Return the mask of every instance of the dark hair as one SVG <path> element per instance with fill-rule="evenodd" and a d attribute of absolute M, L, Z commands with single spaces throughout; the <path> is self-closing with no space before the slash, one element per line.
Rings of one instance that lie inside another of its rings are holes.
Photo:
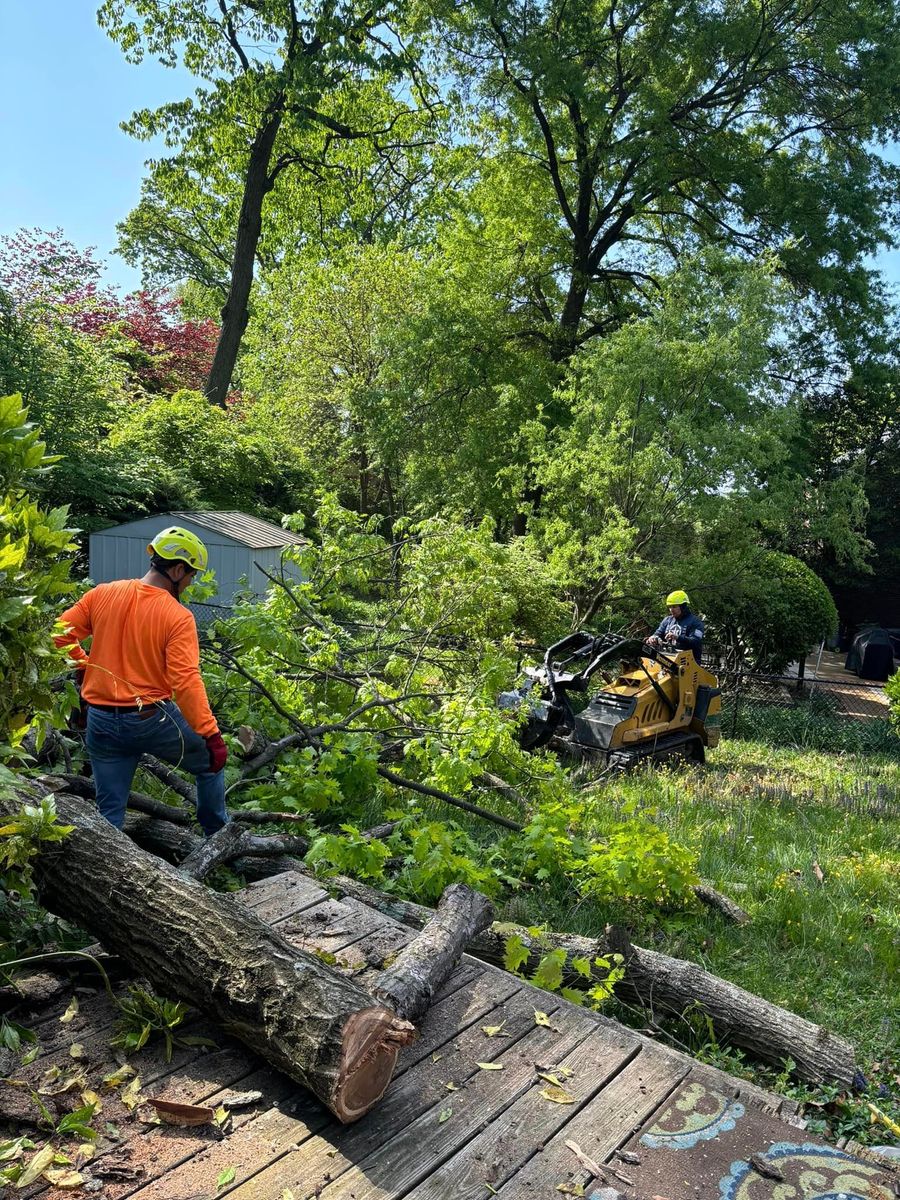
<path fill-rule="evenodd" d="M 166 559 L 155 553 L 151 555 L 151 565 L 153 569 L 163 574 L 168 575 L 168 569 L 181 562 L 189 572 L 196 573 L 196 569 L 190 563 L 183 559 Z"/>

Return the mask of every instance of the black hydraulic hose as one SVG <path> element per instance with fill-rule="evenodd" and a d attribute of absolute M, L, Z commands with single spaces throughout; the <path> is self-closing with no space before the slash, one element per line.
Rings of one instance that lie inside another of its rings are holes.
<path fill-rule="evenodd" d="M 661 688 L 659 684 L 650 673 L 644 663 L 643 657 L 641 657 L 640 662 L 641 667 L 655 691 L 668 709 L 670 717 L 674 717 L 677 707 Z"/>

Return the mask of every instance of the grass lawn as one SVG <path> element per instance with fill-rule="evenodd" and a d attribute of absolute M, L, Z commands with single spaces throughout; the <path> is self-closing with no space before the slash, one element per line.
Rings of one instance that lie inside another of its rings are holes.
<path fill-rule="evenodd" d="M 820 1090 L 811 1098 L 827 1106 L 811 1112 L 832 1129 L 869 1141 L 891 1142 L 887 1127 L 869 1127 L 868 1098 L 900 1118 L 900 760 L 883 757 L 778 749 L 756 742 L 728 741 L 712 754 L 705 770 L 645 771 L 588 794 L 586 816 L 601 834 L 606 822 L 639 810 L 698 853 L 700 875 L 739 902 L 752 916 L 752 924 L 738 928 L 704 907 L 667 913 L 651 908 L 602 908 L 569 892 L 522 894 L 506 904 L 503 917 L 587 934 L 601 930 L 605 921 L 620 921 L 632 927 L 635 941 L 702 964 L 706 969 L 849 1038 L 858 1049 L 858 1061 L 870 1085 L 860 1100 L 836 1101 L 835 1089 Z M 771 1087 L 774 1078 L 710 1037 L 705 1021 L 689 1018 L 665 1024 L 674 1042 L 735 1072 L 748 1070 Z M 639 1018 L 615 1005 L 608 1011 L 626 1020 Z"/>

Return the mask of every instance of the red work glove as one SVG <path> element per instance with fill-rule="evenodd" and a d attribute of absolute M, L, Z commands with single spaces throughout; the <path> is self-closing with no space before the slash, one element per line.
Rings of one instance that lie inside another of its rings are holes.
<path fill-rule="evenodd" d="M 209 769 L 211 773 L 218 773 L 223 769 L 226 763 L 228 755 L 227 748 L 220 733 L 217 732 L 204 738 L 209 751 L 210 764 Z"/>

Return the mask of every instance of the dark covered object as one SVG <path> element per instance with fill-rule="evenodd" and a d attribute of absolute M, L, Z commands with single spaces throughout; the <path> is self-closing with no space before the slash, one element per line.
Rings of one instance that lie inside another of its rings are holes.
<path fill-rule="evenodd" d="M 862 678 L 883 681 L 888 679 L 894 670 L 894 653 L 891 638 L 887 630 L 880 628 L 869 628 L 860 632 L 854 639 L 845 664 L 847 670 L 856 674 Z"/>

